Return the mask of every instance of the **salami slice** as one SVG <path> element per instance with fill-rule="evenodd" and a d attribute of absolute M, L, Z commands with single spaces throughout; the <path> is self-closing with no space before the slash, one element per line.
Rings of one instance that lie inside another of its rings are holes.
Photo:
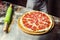
<path fill-rule="evenodd" d="M 26 32 L 32 34 L 41 34 L 46 32 L 51 29 L 53 25 L 53 20 L 52 22 L 51 16 L 43 12 L 39 11 L 29 11 L 31 12 L 27 12 L 23 15 L 21 16 L 23 17 L 19 18 L 18 23 L 20 28 L 21 28 Z"/>

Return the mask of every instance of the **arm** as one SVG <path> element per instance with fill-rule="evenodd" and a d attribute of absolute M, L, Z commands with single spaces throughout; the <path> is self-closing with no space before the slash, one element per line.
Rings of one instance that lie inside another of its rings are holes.
<path fill-rule="evenodd" d="M 47 12 L 47 7 L 45 6 L 47 6 L 45 1 L 39 0 L 27 0 L 27 2 L 26 7 L 32 9 L 41 11 L 46 12 Z"/>

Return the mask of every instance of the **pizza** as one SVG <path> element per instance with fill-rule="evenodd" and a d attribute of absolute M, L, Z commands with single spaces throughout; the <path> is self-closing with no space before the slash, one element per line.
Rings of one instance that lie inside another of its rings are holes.
<path fill-rule="evenodd" d="M 18 19 L 18 24 L 19 28 L 20 28 L 25 32 L 29 34 L 43 34 L 47 32 L 51 29 L 53 28 L 54 24 L 52 17 L 46 13 L 39 11 L 30 11 L 25 13 L 20 17 Z"/>

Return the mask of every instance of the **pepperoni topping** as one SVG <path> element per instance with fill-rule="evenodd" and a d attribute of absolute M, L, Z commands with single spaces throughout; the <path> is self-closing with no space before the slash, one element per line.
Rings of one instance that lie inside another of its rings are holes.
<path fill-rule="evenodd" d="M 22 21 L 25 27 L 26 27 L 34 31 L 39 30 L 41 30 L 49 27 L 51 22 L 50 21 L 49 17 L 45 14 L 41 12 L 37 11 L 32 12 L 28 13 L 27 13 L 23 16 Z"/>

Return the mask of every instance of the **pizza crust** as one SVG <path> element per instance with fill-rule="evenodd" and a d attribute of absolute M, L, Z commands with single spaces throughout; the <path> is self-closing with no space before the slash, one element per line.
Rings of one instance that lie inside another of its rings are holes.
<path fill-rule="evenodd" d="M 52 18 L 53 17 L 47 14 L 46 15 L 50 18 L 51 24 L 49 28 L 42 31 L 35 31 L 28 29 L 30 28 L 24 27 L 24 26 L 22 22 L 22 19 L 25 14 L 23 15 L 21 16 L 23 17 L 19 17 L 18 20 L 18 25 L 20 29 L 21 27 L 21 31 L 22 29 L 25 33 L 32 34 L 42 34 L 46 33 L 54 27 L 54 22 Z M 35 11 L 30 11 L 33 12 Z M 44 13 L 43 11 L 42 13 Z"/>

